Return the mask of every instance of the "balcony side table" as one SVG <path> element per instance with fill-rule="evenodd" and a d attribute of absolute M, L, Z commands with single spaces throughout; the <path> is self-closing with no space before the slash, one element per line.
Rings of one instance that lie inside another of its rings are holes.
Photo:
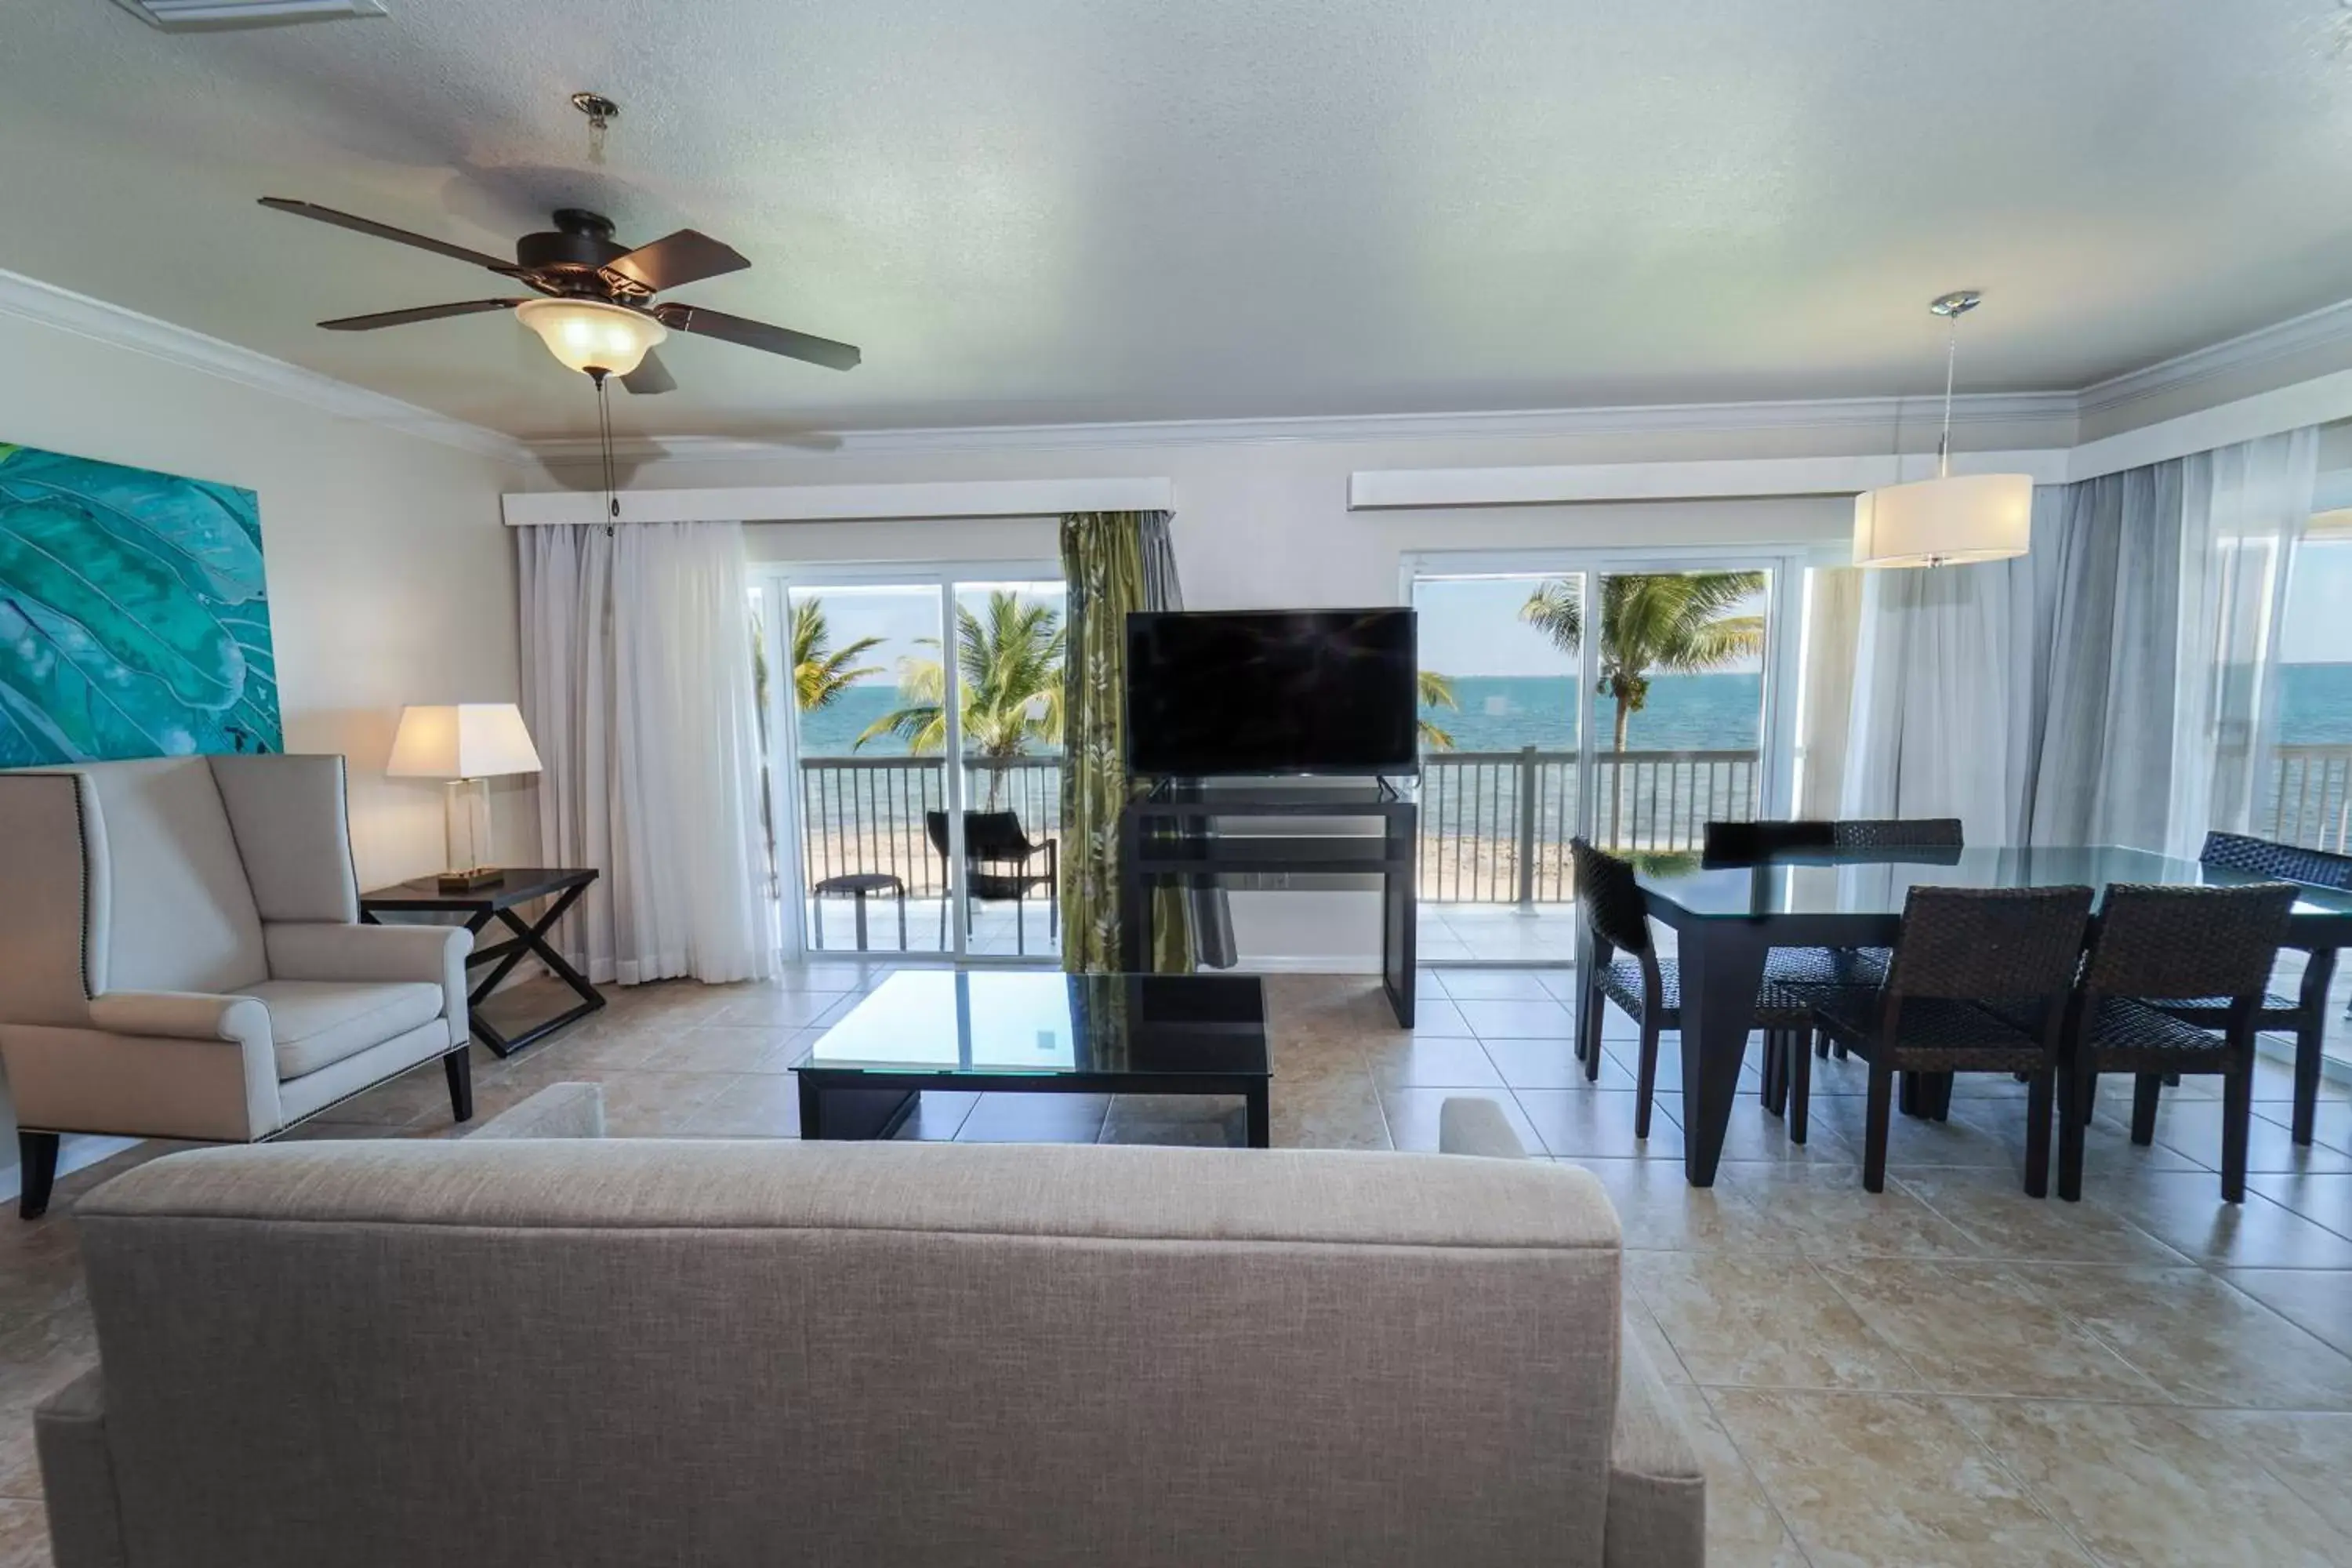
<path fill-rule="evenodd" d="M 364 893 L 359 900 L 360 918 L 364 923 L 380 924 L 386 914 L 459 913 L 466 916 L 465 928 L 477 937 L 495 919 L 513 932 L 513 936 L 474 950 L 466 960 L 468 970 L 491 963 L 490 973 L 472 987 L 468 999 L 470 1030 L 497 1056 L 505 1058 L 605 1005 L 605 998 L 547 942 L 547 933 L 600 876 L 594 868 L 508 868 L 501 881 L 467 891 L 444 891 L 433 876 Z M 526 955 L 535 955 L 581 999 L 578 1005 L 509 1037 L 483 1018 L 479 1007 Z M 535 922 L 527 922 L 515 911 L 518 906 L 543 897 L 554 900 Z"/>

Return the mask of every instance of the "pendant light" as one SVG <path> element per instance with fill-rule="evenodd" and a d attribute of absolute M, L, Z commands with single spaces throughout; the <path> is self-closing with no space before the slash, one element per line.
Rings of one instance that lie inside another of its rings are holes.
<path fill-rule="evenodd" d="M 2030 549 L 2033 479 L 2026 474 L 1952 475 L 1949 470 L 1951 414 L 1958 319 L 1981 302 L 1980 292 L 1962 289 L 1937 297 L 1928 309 L 1949 323 L 1943 426 L 1936 479 L 1888 486 L 1857 495 L 1854 531 L 1854 565 L 1869 568 L 1920 567 L 1987 562 L 2022 555 Z"/>

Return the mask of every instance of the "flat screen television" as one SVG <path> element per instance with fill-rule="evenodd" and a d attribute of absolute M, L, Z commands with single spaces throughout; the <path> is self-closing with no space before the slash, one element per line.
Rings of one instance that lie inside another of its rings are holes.
<path fill-rule="evenodd" d="M 1136 613 L 1128 617 L 1127 759 L 1131 773 L 1150 776 L 1196 777 L 1226 774 L 1373 774 L 1414 773 L 1418 769 L 1416 620 L 1410 608 L 1260 612 Z"/>

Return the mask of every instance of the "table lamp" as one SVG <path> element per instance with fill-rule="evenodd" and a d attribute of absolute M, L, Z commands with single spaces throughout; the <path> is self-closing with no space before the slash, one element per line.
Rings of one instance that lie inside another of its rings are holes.
<path fill-rule="evenodd" d="M 389 776 L 446 779 L 446 851 L 451 868 L 437 879 L 443 892 L 469 891 L 499 883 L 504 870 L 491 865 L 491 833 L 488 784 L 488 777 L 541 772 L 541 764 L 518 707 L 510 702 L 404 707 L 386 771 Z"/>

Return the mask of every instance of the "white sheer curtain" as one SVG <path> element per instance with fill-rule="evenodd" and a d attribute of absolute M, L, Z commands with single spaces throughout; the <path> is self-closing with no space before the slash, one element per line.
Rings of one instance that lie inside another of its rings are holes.
<path fill-rule="evenodd" d="M 2180 687 L 2168 847 L 2175 854 L 2194 854 L 2207 828 L 2247 832 L 2276 735 L 2279 634 L 2293 558 L 2313 510 L 2318 431 L 2308 427 L 2188 458 L 2184 479 L 2183 639 L 2202 663 Z"/>
<path fill-rule="evenodd" d="M 1958 816 L 1970 844 L 2020 842 L 2023 825 L 2021 808 L 2032 766 L 2041 677 L 2035 635 L 2044 595 L 2033 555 L 2015 561 L 1969 566 L 1865 572 L 1855 650 L 1841 815 L 1856 817 Z M 2037 542 L 2046 534 L 2057 506 L 2056 491 L 2036 490 L 2033 528 Z"/>
<path fill-rule="evenodd" d="M 765 977 L 774 971 L 774 908 L 761 889 L 760 748 L 741 528 L 734 522 L 529 528 L 520 530 L 525 706 L 545 764 L 541 791 L 541 848 L 550 865 L 593 865 L 605 873 L 568 923 L 559 945 L 595 980 L 631 984 L 687 974 L 711 984 Z"/>

